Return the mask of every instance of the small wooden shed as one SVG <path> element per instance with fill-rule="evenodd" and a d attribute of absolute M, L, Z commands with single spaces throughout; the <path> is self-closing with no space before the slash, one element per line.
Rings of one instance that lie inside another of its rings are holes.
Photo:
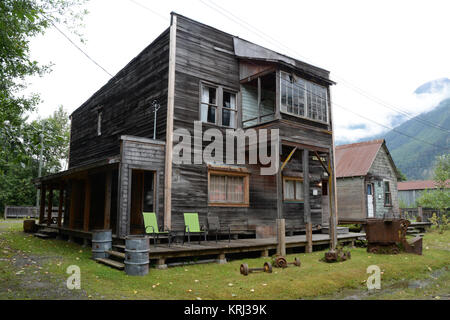
<path fill-rule="evenodd" d="M 336 146 L 336 167 L 338 210 L 338 215 L 339 223 L 353 223 L 361 222 L 368 218 L 395 216 L 399 216 L 399 208 L 397 186 L 397 182 L 400 177 L 399 173 L 391 156 L 387 147 L 384 139 L 380 139 L 365 142 Z"/>

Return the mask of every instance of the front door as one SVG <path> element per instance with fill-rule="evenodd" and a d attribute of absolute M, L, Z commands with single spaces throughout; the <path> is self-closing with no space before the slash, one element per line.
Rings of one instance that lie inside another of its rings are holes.
<path fill-rule="evenodd" d="M 367 184 L 367 214 L 368 218 L 373 218 L 374 216 L 374 205 L 373 201 L 374 195 L 374 188 L 373 184 Z"/>
<path fill-rule="evenodd" d="M 143 212 L 155 212 L 155 175 L 153 171 L 132 170 L 131 190 L 130 219 L 130 234 L 144 234 Z"/>

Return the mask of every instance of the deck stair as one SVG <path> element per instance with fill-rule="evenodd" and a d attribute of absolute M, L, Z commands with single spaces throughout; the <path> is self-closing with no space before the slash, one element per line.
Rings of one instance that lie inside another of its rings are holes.
<path fill-rule="evenodd" d="M 115 249 L 106 251 L 107 255 L 108 253 L 108 258 L 100 258 L 94 259 L 98 262 L 112 267 L 117 269 L 122 270 L 125 268 L 124 260 L 125 260 L 124 246 L 119 246 L 114 245 L 113 246 L 113 247 Z M 113 250 L 117 249 L 119 250 Z"/>
<path fill-rule="evenodd" d="M 96 258 L 95 260 L 100 263 L 113 267 L 120 270 L 123 270 L 125 267 L 124 263 L 114 260 L 107 258 Z"/>
<path fill-rule="evenodd" d="M 33 236 L 38 237 L 43 239 L 54 238 L 59 234 L 58 230 L 53 229 L 49 228 L 41 228 L 43 229 L 37 230 L 39 231 L 33 234 L 35 235 Z"/>

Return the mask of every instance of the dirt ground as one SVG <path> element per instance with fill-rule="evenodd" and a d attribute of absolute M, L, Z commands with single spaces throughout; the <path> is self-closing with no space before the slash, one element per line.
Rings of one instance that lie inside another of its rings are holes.
<path fill-rule="evenodd" d="M 6 262 L 6 267 L 1 268 L 0 273 L 7 273 L 5 279 L 0 286 L 0 299 L 20 299 L 63 300 L 73 300 L 88 299 L 86 292 L 82 290 L 72 290 L 68 289 L 66 284 L 67 278 L 62 278 L 47 272 L 44 266 L 46 262 L 58 259 L 58 256 L 39 256 L 18 250 L 12 249 L 1 236 L 7 229 L 8 223 L 18 223 L 12 219 L 11 222 L 7 220 L 0 223 L 0 249 L 2 252 L 0 262 Z"/>

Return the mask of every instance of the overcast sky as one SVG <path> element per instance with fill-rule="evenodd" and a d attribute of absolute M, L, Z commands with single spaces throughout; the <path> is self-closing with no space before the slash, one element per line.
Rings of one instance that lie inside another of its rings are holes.
<path fill-rule="evenodd" d="M 392 127 L 399 113 L 383 106 L 383 104 L 415 114 L 428 110 L 446 96 L 450 96 L 450 89 L 436 94 L 418 97 L 413 94 L 414 90 L 423 83 L 439 78 L 450 77 L 450 58 L 449 23 L 450 0 L 402 1 L 398 0 L 356 1 L 329 1 L 323 0 L 303 1 L 183 0 L 90 0 L 87 7 L 90 13 L 85 17 L 84 35 L 87 44 L 77 43 L 81 48 L 110 73 L 115 74 L 169 26 L 170 12 L 173 11 L 258 44 L 330 71 L 332 80 L 338 83 L 332 90 L 333 113 L 337 140 L 353 140 L 377 134 L 387 129 L 374 122 Z M 31 78 L 30 90 L 40 93 L 43 101 L 38 110 L 40 116 L 48 116 L 61 104 L 71 113 L 109 80 L 110 76 L 88 59 L 57 31 L 51 28 L 44 36 L 32 40 L 32 57 L 43 63 L 53 62 L 53 72 L 42 78 Z M 75 42 L 76 37 L 60 26 Z M 230 19 L 219 12 L 229 16 L 230 11 L 234 16 Z M 227 11 L 214 7 L 215 3 Z"/>

